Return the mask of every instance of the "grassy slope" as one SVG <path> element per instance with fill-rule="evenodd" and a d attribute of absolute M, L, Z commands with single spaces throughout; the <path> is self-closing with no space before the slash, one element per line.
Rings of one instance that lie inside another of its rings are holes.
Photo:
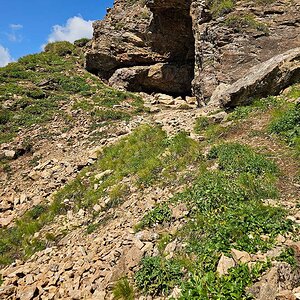
<path fill-rule="evenodd" d="M 22 129 L 27 128 L 35 124 L 44 124 L 54 119 L 55 116 L 69 117 L 66 112 L 68 107 L 70 110 L 81 109 L 90 113 L 90 116 L 95 123 L 106 121 L 130 118 L 132 111 L 126 112 L 116 109 L 112 110 L 113 105 L 118 105 L 125 101 L 129 101 L 135 111 L 143 110 L 142 100 L 132 94 L 117 91 L 106 86 L 92 75 L 84 71 L 83 66 L 83 54 L 81 49 L 67 42 L 58 42 L 47 46 L 46 51 L 38 54 L 29 55 L 22 58 L 17 62 L 0 69 L 0 143 L 11 141 Z M 71 107 L 69 103 L 74 103 Z"/>

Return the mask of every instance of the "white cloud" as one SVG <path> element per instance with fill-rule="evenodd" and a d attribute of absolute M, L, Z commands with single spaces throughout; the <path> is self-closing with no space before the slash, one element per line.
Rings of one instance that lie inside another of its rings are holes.
<path fill-rule="evenodd" d="M 0 67 L 6 66 L 9 63 L 13 61 L 13 60 L 10 54 L 8 49 L 4 48 L 1 44 L 0 46 Z"/>
<path fill-rule="evenodd" d="M 75 16 L 73 17 L 68 19 L 66 24 L 65 25 L 65 26 L 58 25 L 54 25 L 52 28 L 52 32 L 51 33 L 48 37 L 48 42 L 62 41 L 66 41 L 73 42 L 78 39 L 83 38 L 92 38 L 93 32 L 92 23 L 94 22 L 90 20 L 85 20 L 80 16 Z"/>
<path fill-rule="evenodd" d="M 19 24 L 10 24 L 9 27 L 13 30 L 19 30 L 23 28 L 23 25 Z"/>
<path fill-rule="evenodd" d="M 9 41 L 14 42 L 21 42 L 23 40 L 23 36 L 19 33 L 17 32 L 22 29 L 23 29 L 23 25 L 19 24 L 11 24 L 9 25 L 10 29 L 10 32 L 6 34 L 9 40 Z"/>

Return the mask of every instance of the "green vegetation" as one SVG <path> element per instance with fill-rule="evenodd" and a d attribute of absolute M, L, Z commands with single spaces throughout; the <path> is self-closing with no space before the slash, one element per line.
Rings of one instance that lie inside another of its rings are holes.
<path fill-rule="evenodd" d="M 113 288 L 113 293 L 114 299 L 119 300 L 134 300 L 134 290 L 132 286 L 130 284 L 127 277 L 126 277 L 119 279 L 115 284 Z"/>
<path fill-rule="evenodd" d="M 285 109 L 279 109 L 274 112 L 273 118 L 269 126 L 269 131 L 276 134 L 280 135 L 289 145 L 294 146 L 299 150 L 300 150 L 300 103 L 297 104 L 291 104 Z"/>
<path fill-rule="evenodd" d="M 230 269 L 229 274 L 219 277 L 215 272 L 211 271 L 203 274 L 193 273 L 191 277 L 186 284 L 179 299 L 182 300 L 186 299 L 189 300 L 197 299 L 210 300 L 216 300 L 223 299 L 248 300 L 253 298 L 245 293 L 245 288 L 255 282 L 263 273 L 268 268 L 268 264 L 257 263 L 251 271 L 247 265 L 239 265 L 238 267 Z"/>
<path fill-rule="evenodd" d="M 282 261 L 286 262 L 292 266 L 294 268 L 298 267 L 297 266 L 297 261 L 295 257 L 295 253 L 294 249 L 290 248 L 287 248 L 277 257 L 276 258 L 277 261 Z"/>
<path fill-rule="evenodd" d="M 203 132 L 209 125 L 209 119 L 207 117 L 203 116 L 199 117 L 196 120 L 194 128 L 194 131 L 199 134 Z"/>
<path fill-rule="evenodd" d="M 221 277 L 216 272 L 217 263 L 222 253 L 230 256 L 230 250 L 233 248 L 250 253 L 264 252 L 275 246 L 277 235 L 293 231 L 293 223 L 286 219 L 286 212 L 283 208 L 264 205 L 261 200 L 276 197 L 277 193 L 275 186 L 278 167 L 264 155 L 256 153 L 247 146 L 234 143 L 226 143 L 213 147 L 208 155 L 209 161 L 213 160 L 219 165 L 218 170 L 212 171 L 203 170 L 192 186 L 174 197 L 171 201 L 186 203 L 190 212 L 186 220 L 186 224 L 173 236 L 167 235 L 162 237 L 158 246 L 162 254 L 167 243 L 175 238 L 185 245 L 183 252 L 177 252 L 174 259 L 166 262 L 174 262 L 177 267 L 176 271 L 186 269 L 189 276 L 181 276 L 182 299 L 252 299 L 245 293 L 245 288 L 255 281 L 269 265 L 258 263 L 250 271 L 247 265 L 240 265 L 230 270 L 229 274 Z M 166 294 L 172 286 L 176 285 L 179 276 L 178 272 L 174 272 L 174 279 L 164 278 L 164 266 L 159 266 L 165 262 L 165 258 L 158 256 L 143 264 L 137 275 L 138 280 L 137 285 L 142 291 L 157 295 Z M 156 207 L 146 214 L 139 225 L 145 223 L 150 226 L 158 220 L 168 219 L 167 213 L 160 213 L 160 209 Z M 162 283 L 170 282 L 168 289 L 160 286 L 157 282 Z M 156 274 L 155 269 L 160 270 Z"/>
<path fill-rule="evenodd" d="M 0 143 L 7 142 L 11 140 L 22 128 L 27 128 L 36 124 L 45 124 L 50 121 L 57 115 L 68 120 L 67 114 L 61 108 L 68 104 L 70 100 L 76 97 L 76 102 L 73 109 L 81 109 L 88 113 L 93 123 L 97 124 L 110 121 L 119 120 L 128 120 L 132 114 L 144 111 L 143 102 L 141 98 L 129 93 L 117 91 L 105 85 L 98 79 L 86 72 L 82 73 L 78 72 L 78 62 L 83 64 L 82 50 L 70 43 L 66 42 L 55 42 L 47 45 L 44 52 L 23 57 L 16 62 L 0 69 Z M 125 110 L 121 108 L 116 110 L 109 109 L 116 105 L 120 105 L 126 102 L 128 106 Z"/>
<path fill-rule="evenodd" d="M 216 146 L 212 147 L 208 155 L 208 159 L 218 159 L 219 169 L 224 170 L 229 172 L 244 173 L 242 172 L 250 173 L 256 175 L 261 175 L 264 173 L 275 174 L 278 170 L 275 164 L 271 161 L 267 159 L 264 155 L 255 153 L 250 147 L 236 143 L 226 143 Z"/>
<path fill-rule="evenodd" d="M 81 38 L 81 39 L 74 41 L 74 45 L 78 47 L 83 47 L 87 45 L 87 43 L 91 40 L 87 38 Z"/>
<path fill-rule="evenodd" d="M 47 224 L 53 221 L 57 215 L 66 213 L 65 199 L 68 199 L 75 211 L 81 208 L 91 211 L 94 204 L 98 203 L 106 196 L 109 200 L 102 210 L 106 211 L 122 203 L 128 192 L 128 186 L 121 183 L 124 178 L 132 178 L 134 184 L 142 188 L 158 181 L 162 175 L 166 183 L 174 181 L 179 172 L 185 171 L 190 164 L 200 164 L 202 158 L 199 145 L 188 137 L 186 133 L 180 133 L 169 139 L 161 128 L 144 125 L 138 128 L 130 135 L 122 139 L 117 143 L 104 149 L 97 162 L 93 165 L 82 170 L 77 177 L 53 196 L 53 202 L 49 205 L 35 207 L 18 220 L 13 228 L 0 228 L 0 264 L 3 265 L 11 262 L 17 258 L 26 258 L 36 251 L 42 249 L 45 245 L 45 241 L 33 238 L 34 234 Z M 87 231 L 92 233 L 100 224 L 90 224 Z M 111 170 L 108 174 L 98 179 L 97 175 L 107 170 Z M 96 183 L 98 185 L 97 189 L 94 188 Z"/>
<path fill-rule="evenodd" d="M 212 15 L 216 18 L 221 16 L 230 12 L 234 9 L 235 3 L 235 1 L 233 0 L 208 0 L 207 4 L 209 8 Z"/>
<path fill-rule="evenodd" d="M 10 263 L 16 259 L 27 258 L 37 251 L 44 249 L 45 245 L 45 241 L 33 238 L 34 233 L 38 232 L 43 226 L 52 221 L 57 214 L 61 213 L 64 208 L 63 204 L 54 201 L 51 205 L 47 206 L 39 205 L 26 212 L 18 221 L 17 219 L 15 226 L 8 228 L 0 228 L 0 265 L 5 265 Z"/>
<path fill-rule="evenodd" d="M 289 98 L 296 99 L 300 97 L 300 84 L 296 84 L 290 87 L 289 88 L 287 94 L 286 92 L 286 97 Z"/>
<path fill-rule="evenodd" d="M 180 264 L 174 260 L 167 260 L 159 256 L 154 257 L 147 257 L 143 258 L 141 262 L 141 266 L 140 270 L 136 273 L 135 278 L 135 282 L 138 288 L 146 294 L 155 295 L 168 295 L 172 288 L 179 284 L 183 275 Z"/>
<path fill-rule="evenodd" d="M 236 31 L 238 32 L 243 31 L 246 29 L 254 29 L 258 31 L 264 32 L 266 34 L 270 33 L 267 25 L 257 20 L 256 19 L 255 15 L 249 14 L 233 14 L 231 15 L 226 17 L 225 21 L 224 21 L 226 25 L 232 28 Z"/>
<path fill-rule="evenodd" d="M 135 226 L 135 230 L 138 231 L 143 229 L 146 227 L 151 227 L 156 224 L 160 224 L 164 222 L 167 222 L 171 220 L 171 211 L 167 204 L 161 204 L 163 205 L 158 205 L 153 209 L 146 214 L 142 219 L 140 223 L 139 223 Z"/>
<path fill-rule="evenodd" d="M 68 55 L 75 54 L 77 49 L 76 48 L 74 45 L 69 42 L 65 41 L 58 41 L 60 42 L 55 42 L 47 44 L 45 47 L 44 51 L 46 52 L 50 52 L 59 56 L 64 56 Z"/>

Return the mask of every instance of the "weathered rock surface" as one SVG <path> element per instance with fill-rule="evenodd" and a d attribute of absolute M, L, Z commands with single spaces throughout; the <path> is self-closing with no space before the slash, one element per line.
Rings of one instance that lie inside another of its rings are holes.
<path fill-rule="evenodd" d="M 228 274 L 228 271 L 229 269 L 234 267 L 235 265 L 235 261 L 231 258 L 228 257 L 223 254 L 222 255 L 218 263 L 217 270 L 218 274 L 222 276 Z"/>
<path fill-rule="evenodd" d="M 231 85 L 223 84 L 219 85 L 213 93 L 210 102 L 211 105 L 226 107 L 234 107 L 240 105 L 248 104 L 252 99 L 264 97 L 274 94 L 278 94 L 280 91 L 288 86 L 300 80 L 300 48 L 296 48 L 276 56 L 250 69 L 248 74 Z"/>
<path fill-rule="evenodd" d="M 285 263 L 276 263 L 267 274 L 262 277 L 260 281 L 256 283 L 249 289 L 250 293 L 254 295 L 255 299 L 260 300 L 291 299 L 295 299 L 295 297 L 291 291 L 294 288 L 299 286 L 300 282 L 300 273 L 299 269 L 293 270 L 289 264 Z"/>
<path fill-rule="evenodd" d="M 175 94 L 190 94 L 193 75 L 194 57 L 194 38 L 192 32 L 192 20 L 189 14 L 189 1 L 178 0 L 170 1 L 146 1 L 147 6 L 142 5 L 139 1 L 133 4 L 123 0 L 116 0 L 113 8 L 107 15 L 105 20 L 94 23 L 94 37 L 91 47 L 86 55 L 86 68 L 92 72 L 99 74 L 102 78 L 109 79 L 110 84 L 133 91 L 160 92 Z"/>
<path fill-rule="evenodd" d="M 300 4 L 299 0 L 292 2 L 286 0 L 260 4 L 256 1 L 244 2 L 238 1 L 231 12 L 219 17 L 211 10 L 206 2 L 201 0 L 186 1 L 180 0 L 153 0 L 129 2 L 125 0 L 116 0 L 114 6 L 107 15 L 104 21 L 98 21 L 94 23 L 94 37 L 86 55 L 86 68 L 106 79 L 114 86 L 134 91 L 160 92 L 178 95 L 189 95 L 193 93 L 197 98 L 199 104 L 208 102 L 214 90 L 221 84 L 231 84 L 247 75 L 251 68 L 291 49 L 300 47 Z M 268 90 L 269 85 L 261 86 L 259 95 L 264 95 L 268 92 L 277 93 L 280 86 L 284 85 L 285 80 L 274 90 Z M 170 71 L 175 70 L 176 74 L 171 75 Z"/>

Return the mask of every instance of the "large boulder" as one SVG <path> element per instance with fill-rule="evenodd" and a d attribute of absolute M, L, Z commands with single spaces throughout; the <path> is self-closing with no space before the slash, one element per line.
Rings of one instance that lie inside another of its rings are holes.
<path fill-rule="evenodd" d="M 166 63 L 161 63 L 148 66 L 138 66 L 127 68 L 123 68 L 116 70 L 109 80 L 109 84 L 116 88 L 130 90 L 148 92 L 162 92 L 172 94 L 179 94 L 186 95 L 191 89 L 191 81 L 189 79 L 193 73 L 193 68 L 188 65 L 178 65 Z"/>
<path fill-rule="evenodd" d="M 248 73 L 242 78 L 230 85 L 224 84 L 219 85 L 212 95 L 209 105 L 210 104 L 214 106 L 219 106 L 227 108 L 248 104 L 252 99 L 264 97 L 271 95 L 277 94 L 286 87 L 296 82 L 300 81 L 300 48 L 296 48 L 276 56 L 250 69 Z"/>

